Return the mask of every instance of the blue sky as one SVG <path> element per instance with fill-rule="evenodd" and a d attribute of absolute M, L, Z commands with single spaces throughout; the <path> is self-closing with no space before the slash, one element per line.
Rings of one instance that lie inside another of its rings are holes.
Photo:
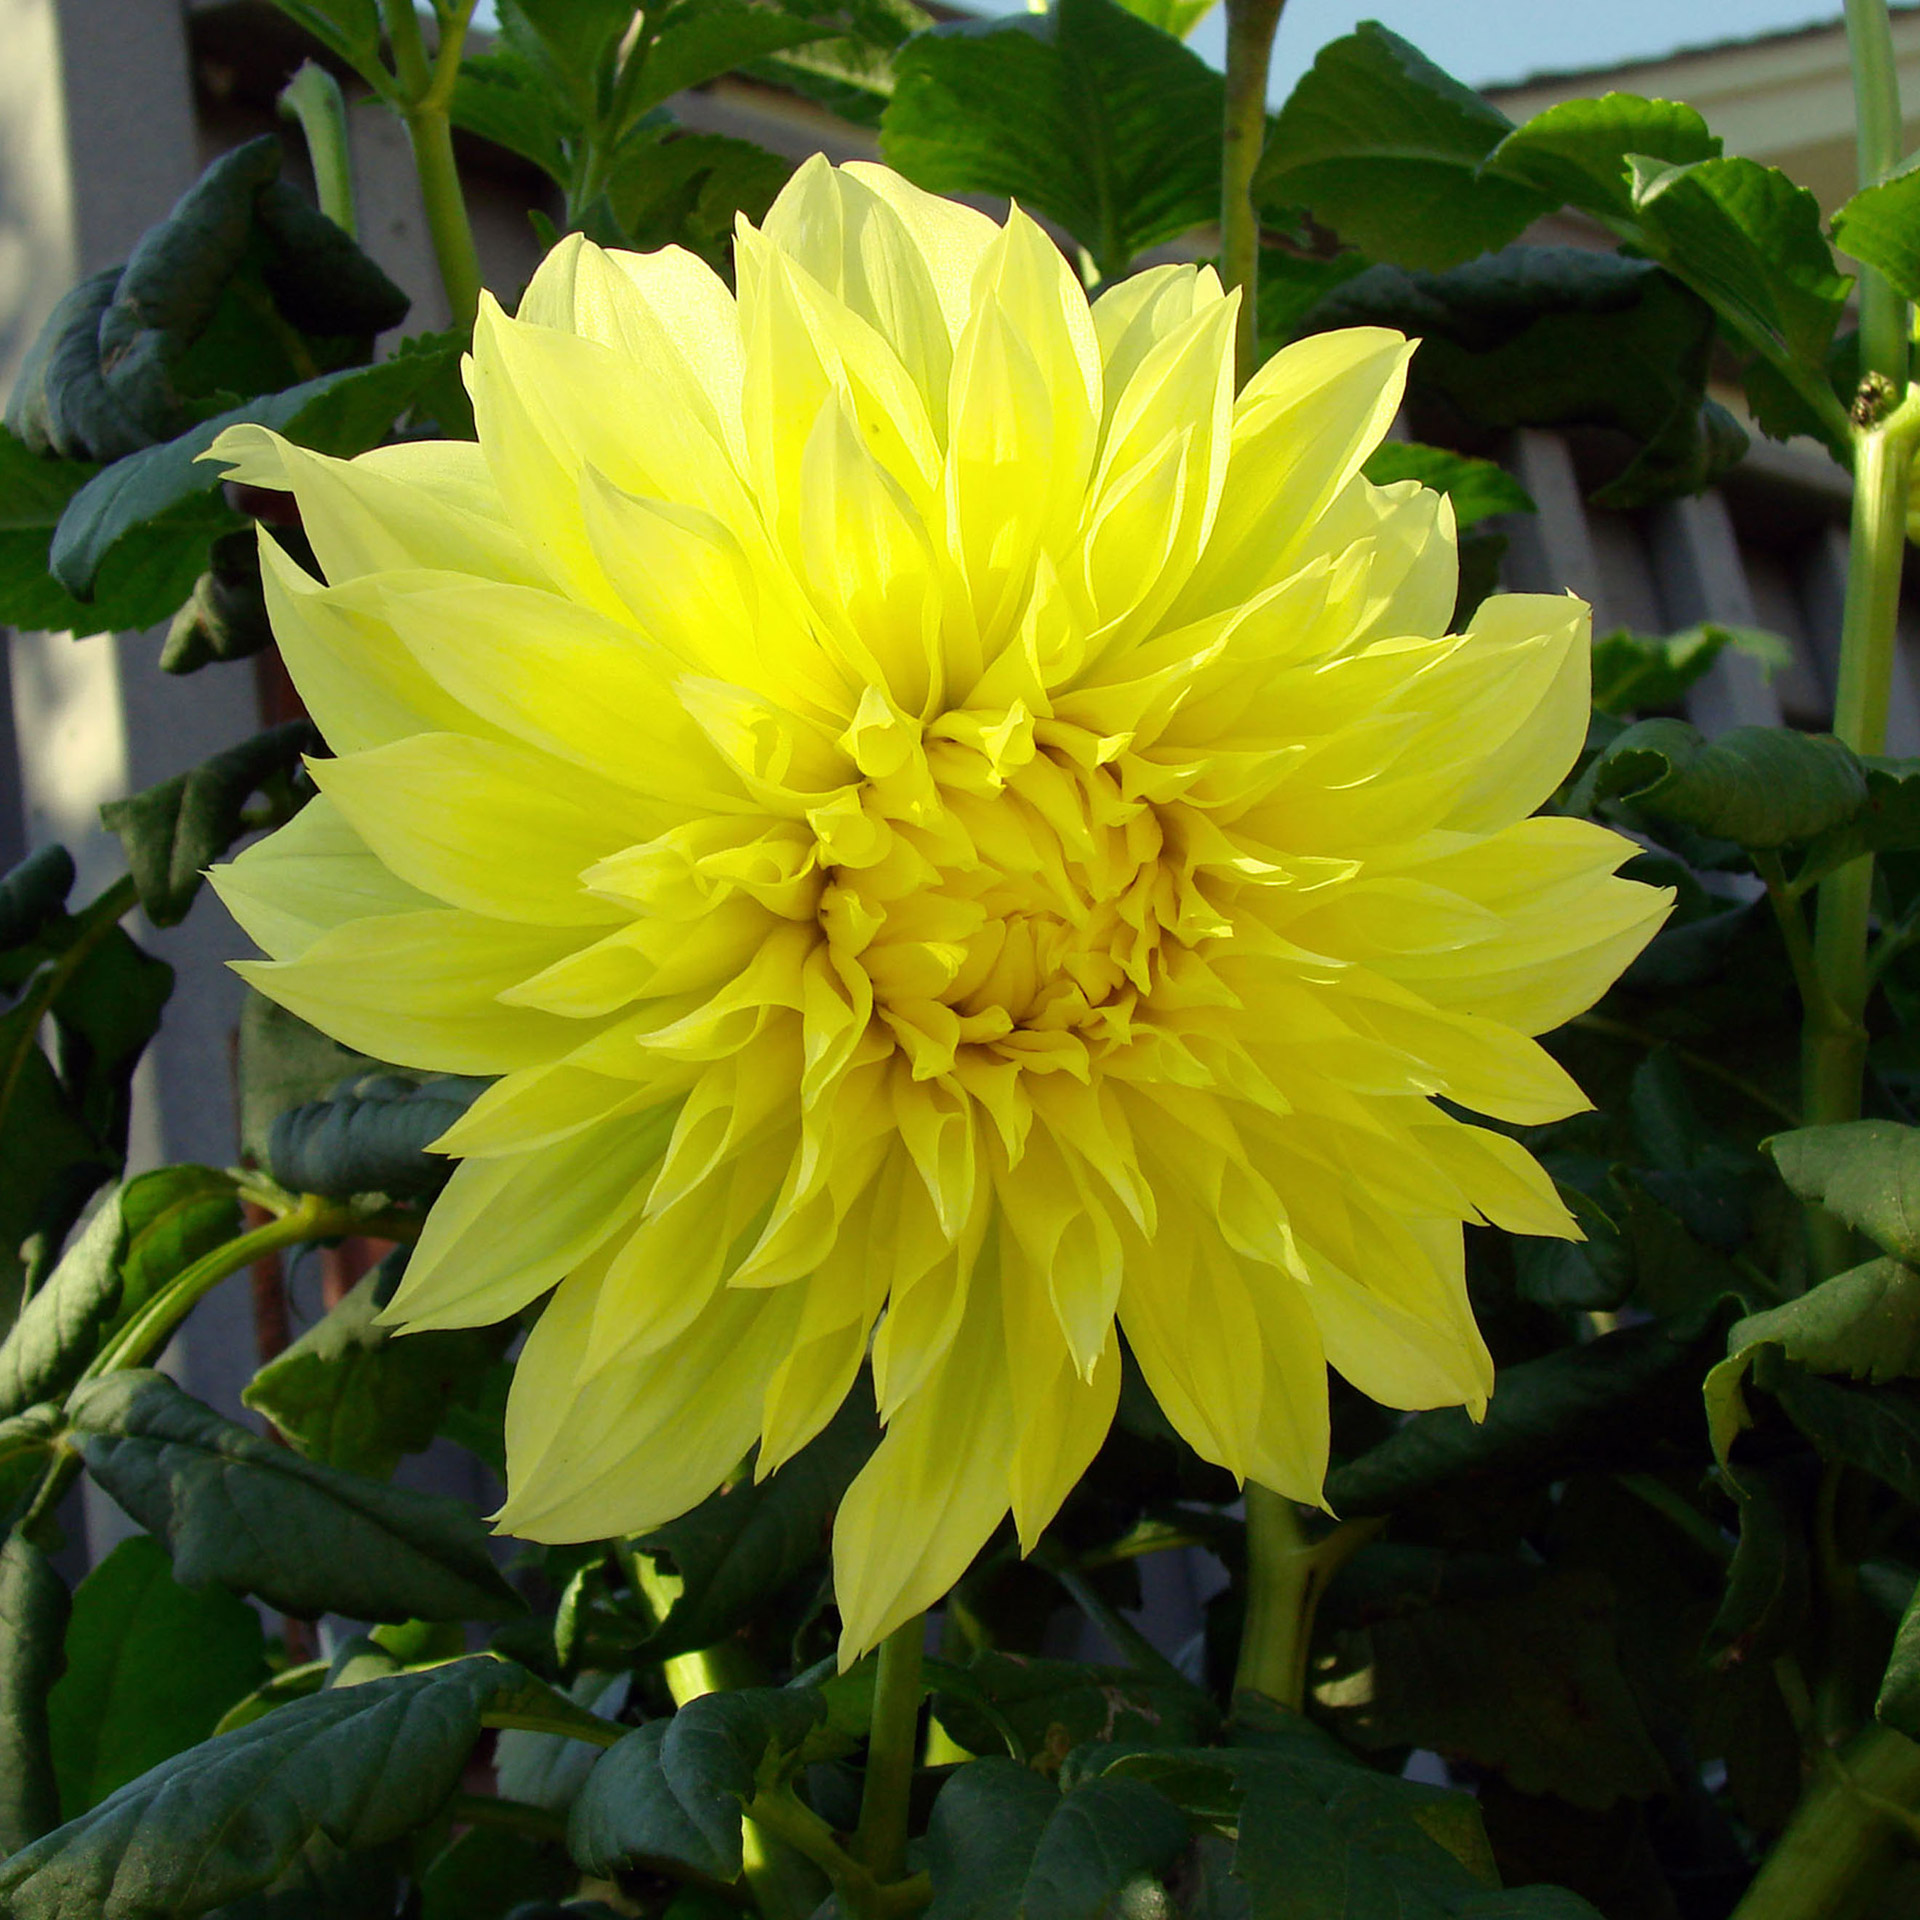
<path fill-rule="evenodd" d="M 1840 18 L 1841 0 L 1641 0 L 1360 0 L 1288 0 L 1276 45 L 1275 94 L 1282 98 L 1322 44 L 1349 31 L 1361 18 L 1377 18 L 1464 81 L 1480 86 L 1550 71 L 1608 66 L 1665 55 L 1681 47 L 1736 40 Z M 1218 65 L 1222 57 L 1223 29 L 1217 12 L 1197 30 L 1192 44 Z M 982 11 L 1023 11 L 1024 0 L 962 0 Z"/>

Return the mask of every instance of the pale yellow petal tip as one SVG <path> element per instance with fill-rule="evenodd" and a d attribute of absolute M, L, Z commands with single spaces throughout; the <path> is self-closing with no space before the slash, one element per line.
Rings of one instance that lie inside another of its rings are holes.
<path fill-rule="evenodd" d="M 228 469 L 222 478 L 233 483 L 289 491 L 291 487 L 284 450 L 291 444 L 272 430 L 258 424 L 243 422 L 224 429 L 207 449 L 195 457 L 197 461 L 224 463 Z"/>

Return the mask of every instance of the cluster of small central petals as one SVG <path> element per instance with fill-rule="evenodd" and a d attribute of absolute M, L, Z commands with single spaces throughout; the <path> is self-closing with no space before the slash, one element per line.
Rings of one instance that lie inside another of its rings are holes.
<path fill-rule="evenodd" d="M 1568 1212 L 1512 1131 L 1576 1111 L 1582 1095 L 1535 1038 L 1595 1001 L 1659 924 L 1664 897 L 1614 875 L 1633 847 L 1585 821 L 1536 817 L 1588 728 L 1587 610 L 1569 597 L 1495 596 L 1451 633 L 1458 579 L 1449 506 L 1414 483 L 1374 487 L 1361 469 L 1398 407 L 1409 343 L 1370 329 L 1298 341 L 1233 390 L 1234 302 L 1209 268 L 1156 267 L 1089 298 L 1055 245 L 1018 210 L 1002 226 L 872 167 L 810 161 L 736 246 L 737 294 L 691 255 L 556 247 L 511 318 L 484 301 L 469 371 L 479 443 L 411 443 L 336 462 L 242 426 L 215 447 L 241 480 L 294 491 L 323 580 L 267 542 L 262 577 L 283 656 L 331 751 L 299 816 L 214 878 L 266 959 L 243 970 L 283 1006 L 370 1055 L 493 1082 L 438 1146 L 458 1160 L 387 1314 L 405 1328 L 489 1325 L 541 1306 L 507 1408 L 508 1529 L 556 1542 L 643 1532 L 694 1506 L 754 1451 L 762 1474 L 794 1456 L 869 1376 L 886 1432 L 837 1513 L 834 1578 L 849 1658 L 940 1597 L 1008 1514 L 1031 1546 L 1103 1443 L 1119 1397 L 1122 1343 L 1170 1420 L 1203 1456 L 1299 1499 L 1318 1498 L 1328 1452 L 1327 1365 L 1391 1406 L 1482 1405 L 1492 1374 L 1464 1289 L 1463 1222 L 1570 1236 Z"/>
<path fill-rule="evenodd" d="M 826 878 L 818 914 L 837 964 L 864 974 L 876 1012 L 923 1081 L 954 1072 L 966 1049 L 970 1071 L 995 1061 L 1089 1080 L 1099 1062 L 1131 1039 L 1135 1012 L 1164 977 L 1169 942 L 1190 947 L 1225 931 L 1219 918 L 1182 883 L 1157 808 L 1124 790 L 1122 774 L 1081 729 L 1034 719 L 1017 706 L 996 712 L 963 710 L 939 716 L 927 729 L 914 765 L 925 777 L 871 779 L 859 794 L 864 814 L 886 828 L 858 849 L 820 848 Z"/>

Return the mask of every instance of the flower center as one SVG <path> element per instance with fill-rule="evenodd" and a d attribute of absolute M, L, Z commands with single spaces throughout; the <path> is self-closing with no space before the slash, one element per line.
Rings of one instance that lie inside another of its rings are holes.
<path fill-rule="evenodd" d="M 1166 822 L 1153 804 L 1126 791 L 1125 767 L 1102 759 L 1100 743 L 1080 729 L 1032 720 L 1018 706 L 1009 714 L 952 713 L 935 720 L 905 758 L 877 757 L 852 806 L 817 824 L 827 877 L 819 917 L 839 965 L 857 965 L 871 985 L 874 1007 L 924 1077 L 949 1070 L 960 1046 L 983 1047 L 1032 1066 L 1072 1066 L 1131 1037 L 1135 1012 L 1195 941 L 1221 931 L 1216 913 L 1200 911 L 1169 853 Z"/>

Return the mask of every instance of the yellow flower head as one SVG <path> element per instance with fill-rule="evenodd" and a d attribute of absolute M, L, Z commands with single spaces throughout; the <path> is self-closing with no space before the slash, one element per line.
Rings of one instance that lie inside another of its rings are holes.
<path fill-rule="evenodd" d="M 1018 211 L 1003 227 L 874 167 L 811 161 L 737 247 L 738 299 L 693 256 L 559 245 L 511 318 L 486 305 L 468 371 L 480 442 L 389 446 L 343 464 L 243 426 L 215 448 L 241 479 L 294 491 L 326 585 L 262 546 L 272 620 L 294 680 L 338 757 L 313 763 L 320 798 L 215 878 L 267 960 L 241 968 L 269 996 L 352 1046 L 419 1068 L 499 1077 L 439 1146 L 460 1158 L 390 1313 L 412 1329 L 495 1322 L 553 1290 L 518 1366 L 508 1418 L 507 1530 L 551 1542 L 643 1531 L 696 1504 L 757 1444 L 766 1474 L 821 1430 L 869 1357 L 887 1433 L 840 1509 L 833 1551 L 848 1656 L 942 1595 L 1009 1509 L 1030 1545 L 1099 1447 L 1115 1408 L 1122 1332 L 1166 1414 L 1203 1456 L 1305 1501 L 1319 1498 L 1328 1447 L 1325 1363 L 1388 1405 L 1484 1404 L 1492 1373 L 1462 1285 L 1462 1221 L 1573 1237 L 1550 1181 L 1516 1143 L 1437 1108 L 1434 1096 L 1511 1123 L 1551 1121 L 1586 1102 L 1531 1038 L 1593 1002 L 1658 925 L 1666 896 L 1613 876 L 1632 846 L 1590 823 L 1529 817 L 1569 769 L 1587 727 L 1588 609 L 1572 598 L 1501 596 L 1448 637 L 1457 570 L 1449 504 L 1413 483 L 1375 488 L 1358 471 L 1397 408 L 1409 345 L 1375 329 L 1290 346 L 1234 395 L 1232 298 L 1208 268 L 1155 268 L 1089 301 L 1048 238 Z"/>

